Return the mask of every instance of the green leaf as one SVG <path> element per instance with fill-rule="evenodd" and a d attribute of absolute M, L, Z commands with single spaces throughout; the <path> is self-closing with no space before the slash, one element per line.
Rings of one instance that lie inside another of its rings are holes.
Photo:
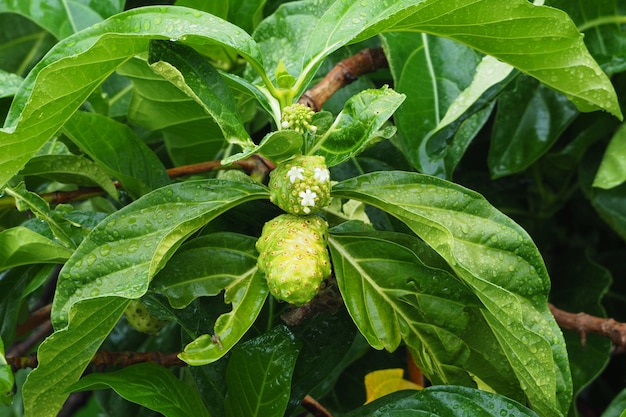
<path fill-rule="evenodd" d="M 498 101 L 498 105 L 488 157 L 488 161 L 492 177 L 497 178 L 522 171 L 532 164 L 550 148 L 579 113 L 573 105 L 562 95 L 541 85 L 535 80 L 525 77 L 518 77 L 511 91 L 503 94 Z"/>
<path fill-rule="evenodd" d="M 425 416 L 436 415 L 450 417 L 461 417 L 465 416 L 480 417 L 497 417 L 505 415 L 511 417 L 538 417 L 538 415 L 521 404 L 500 395 L 495 394 L 475 389 L 455 386 L 433 386 L 417 392 L 411 391 L 398 392 L 386 396 L 345 415 L 345 417 L 368 417 L 393 415 L 395 417 Z"/>
<path fill-rule="evenodd" d="M 214 67 L 204 58 L 191 48 L 168 41 L 152 41 L 150 45 L 149 62 L 152 69 L 169 81 L 204 109 L 220 127 L 227 142 L 244 147 L 254 145 L 242 123 L 233 94 Z"/>
<path fill-rule="evenodd" d="M 191 416 L 210 417 L 197 391 L 174 376 L 172 372 L 161 366 L 153 363 L 142 363 L 127 367 L 115 372 L 105 373 L 94 373 L 86 376 L 69 388 L 73 391 L 103 389 L 110 388 L 127 400 L 141 405 L 157 412 L 166 417 L 186 417 Z M 155 395 L 155 393 L 162 393 L 165 395 Z"/>
<path fill-rule="evenodd" d="M 78 304 L 72 309 L 72 318 L 70 326 L 62 330 L 58 330 L 41 344 L 38 350 L 38 367 L 30 373 L 23 387 L 24 407 L 24 417 L 55 417 L 69 395 L 69 389 L 80 377 L 106 337 L 117 323 L 128 303 L 127 299 L 108 297 L 84 301 Z"/>
<path fill-rule="evenodd" d="M 559 415 L 569 409 L 572 388 L 565 347 L 562 335 L 548 308 L 547 299 L 550 283 L 544 263 L 534 243 L 522 228 L 493 207 L 480 195 L 462 187 L 437 178 L 412 173 L 394 172 L 383 172 L 364 175 L 333 185 L 333 197 L 357 199 L 392 214 L 408 226 L 443 258 L 454 272 L 478 298 L 483 306 L 481 313 L 493 331 L 532 406 L 544 415 Z"/>
<path fill-rule="evenodd" d="M 227 394 L 225 406 L 225 417 L 247 416 L 252 417 L 283 417 L 289 398 L 292 374 L 299 351 L 299 345 L 294 338 L 293 334 L 284 326 L 278 326 L 268 333 L 244 343 L 233 350 L 229 360 L 227 371 Z"/>
<path fill-rule="evenodd" d="M 579 30 L 585 35 L 584 40 L 590 52 L 604 70 L 610 75 L 626 70 L 626 62 L 623 58 L 626 53 L 625 45 L 626 35 L 620 26 L 624 23 L 624 14 L 623 5 L 617 0 L 592 0 L 580 3 L 566 0 L 548 0 L 546 4 L 566 11 L 577 25 Z"/>
<path fill-rule="evenodd" d="M 16 327 L 23 311 L 23 302 L 29 295 L 48 281 L 56 265 L 52 264 L 39 264 L 13 268 L 2 272 L 0 275 L 0 315 L 3 319 L 0 323 L 0 338 L 8 345 L 12 344 L 16 336 Z"/>
<path fill-rule="evenodd" d="M 92 0 L 83 1 L 73 0 L 51 2 L 44 0 L 5 0 L 0 3 L 0 13 L 9 12 L 20 14 L 30 19 L 53 34 L 59 40 L 100 21 L 114 14 L 122 11 L 125 2 L 121 0 L 110 0 L 106 1 Z"/>
<path fill-rule="evenodd" d="M 564 94 L 582 111 L 606 110 L 622 120 L 622 115 L 614 89 L 609 79 L 589 53 L 578 30 L 567 14 L 557 9 L 534 5 L 526 0 L 515 0 L 504 2 L 497 0 L 464 0 L 456 2 L 448 2 L 444 0 L 426 0 L 404 8 L 392 17 L 364 31 L 357 39 L 364 39 L 382 31 L 413 30 L 450 38 L 498 59 L 537 79 L 542 83 Z"/>
<path fill-rule="evenodd" d="M 0 98 L 9 97 L 13 96 L 17 91 L 19 86 L 23 81 L 22 77 L 15 74 L 0 70 Z"/>
<path fill-rule="evenodd" d="M 0 61 L 2 70 L 12 73 L 18 76 L 25 76 L 30 70 L 56 42 L 55 38 L 39 26 L 26 18 L 12 13 L 0 13 L 0 46 Z M 11 96 L 15 94 L 14 90 Z"/>
<path fill-rule="evenodd" d="M 338 284 L 347 308 L 359 329 L 373 347 L 393 351 L 398 347 L 402 339 L 410 349 L 419 369 L 435 384 L 450 384 L 485 387 L 513 398 L 523 399 L 522 390 L 511 381 L 512 368 L 485 318 L 481 316 L 481 303 L 455 276 L 446 270 L 445 262 L 420 240 L 409 235 L 397 233 L 374 232 L 370 233 L 342 233 L 330 236 L 329 243 Z"/>
<path fill-rule="evenodd" d="M 616 187 L 626 181 L 626 124 L 622 124 L 614 134 L 606 150 L 593 182 L 593 186 L 599 188 L 608 189 Z"/>
<path fill-rule="evenodd" d="M 268 133 L 261 141 L 258 145 L 250 147 L 244 151 L 223 159 L 221 162 L 224 165 L 229 165 L 236 161 L 244 159 L 249 157 L 256 153 L 261 154 L 276 164 L 290 158 L 295 154 L 299 154 L 302 148 L 303 140 L 302 134 L 292 130 L 282 130 Z"/>
<path fill-rule="evenodd" d="M 14 377 L 11 366 L 7 362 L 5 356 L 5 350 L 3 341 L 0 337 L 0 403 L 6 405 L 10 405 L 12 401 L 13 393 L 14 381 Z"/>
<path fill-rule="evenodd" d="M 242 30 L 231 24 L 211 15 L 190 9 L 164 6 L 137 8 L 118 14 L 105 21 L 60 41 L 37 65 L 25 79 L 14 99 L 4 127 L 0 133 L 0 186 L 4 185 L 69 118 L 90 95 L 99 84 L 121 65 L 134 56 L 147 51 L 150 39 L 177 39 L 189 45 L 219 44 L 233 49 L 249 62 L 254 69 L 264 74 L 260 52 L 254 41 Z"/>
<path fill-rule="evenodd" d="M 116 187 L 106 173 L 95 163 L 81 156 L 69 155 L 43 155 L 34 157 L 28 161 L 24 168 L 20 171 L 20 175 L 26 176 L 39 175 L 62 183 L 89 186 L 98 186 L 104 190 L 117 201 L 118 193 Z"/>
<path fill-rule="evenodd" d="M 24 227 L 18 226 L 0 232 L 0 271 L 22 265 L 45 263 L 62 263 L 70 257 L 72 253 L 69 249 L 33 231 Z"/>
<path fill-rule="evenodd" d="M 149 147 L 143 142 L 131 128 L 110 118 L 98 114 L 79 111 L 73 114 L 63 128 L 65 134 L 84 152 L 101 166 L 111 177 L 116 178 L 132 197 L 136 198 L 170 182 L 166 169 Z"/>
<path fill-rule="evenodd" d="M 406 94 L 407 98 L 394 114 L 394 120 L 398 129 L 398 142 L 414 167 L 421 172 L 449 178 L 470 142 L 489 116 L 492 106 L 489 102 L 509 80 L 512 67 L 488 57 L 479 62 L 479 55 L 469 48 L 447 39 L 417 33 L 389 33 L 382 36 L 387 57 L 394 80 L 394 87 L 398 92 Z"/>
<path fill-rule="evenodd" d="M 152 278 L 165 264 L 183 240 L 220 214 L 244 202 L 268 197 L 268 188 L 260 184 L 221 180 L 200 180 L 174 184 L 157 189 L 109 216 L 95 228 L 67 262 L 60 274 L 52 311 L 52 318 L 56 328 L 63 328 L 68 322 L 68 311 L 74 303 L 86 299 L 113 296 L 136 298 L 143 296 Z"/>
<path fill-rule="evenodd" d="M 71 237 L 71 227 L 67 226 L 75 226 L 70 221 L 62 216 L 62 210 L 51 210 L 49 205 L 43 198 L 36 194 L 27 190 L 23 182 L 16 187 L 12 188 L 4 188 L 4 192 L 15 199 L 16 207 L 21 211 L 29 210 L 39 219 L 46 222 L 55 237 L 67 248 L 73 248 L 76 246 Z"/>
<path fill-rule="evenodd" d="M 244 335 L 254 323 L 263 306 L 268 293 L 264 275 L 258 271 L 256 264 L 258 253 L 255 248 L 256 238 L 232 233 L 215 233 L 195 239 L 182 246 L 153 281 L 153 288 L 167 296 L 171 305 L 176 308 L 183 308 L 199 297 L 216 295 L 224 291 L 224 302 L 232 304 L 232 311 L 220 314 L 213 326 L 212 334 L 192 335 L 196 339 L 188 344 L 179 357 L 190 365 L 197 366 L 214 362 L 226 354 Z"/>
<path fill-rule="evenodd" d="M 218 154 L 224 146 L 224 138 L 221 130 L 215 121 L 191 98 L 164 78 L 154 72 L 146 61 L 137 57 L 127 62 L 116 71 L 133 82 L 133 93 L 128 114 L 129 121 L 151 131 L 162 131 L 169 155 L 175 166 L 191 164 L 217 158 Z"/>
<path fill-rule="evenodd" d="M 357 155 L 367 147 L 371 145 L 374 140 L 391 136 L 389 131 L 379 131 L 406 97 L 387 87 L 376 90 L 365 90 L 351 97 L 330 127 L 326 131 L 318 132 L 307 154 L 315 154 L 324 156 L 329 167 L 342 163 Z"/>

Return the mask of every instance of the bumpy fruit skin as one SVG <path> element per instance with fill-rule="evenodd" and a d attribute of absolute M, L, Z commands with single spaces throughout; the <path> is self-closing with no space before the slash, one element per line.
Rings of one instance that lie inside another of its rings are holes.
<path fill-rule="evenodd" d="M 155 336 L 168 321 L 157 319 L 150 314 L 142 302 L 138 300 L 131 300 L 124 313 L 129 324 L 138 331 Z"/>
<path fill-rule="evenodd" d="M 270 200 L 275 204 L 288 213 L 296 215 L 305 215 L 314 214 L 330 204 L 330 194 L 331 190 L 330 175 L 323 156 L 305 156 L 301 155 L 280 164 L 270 173 Z"/>
<path fill-rule="evenodd" d="M 298 103 L 283 108 L 281 119 L 281 127 L 284 129 L 291 129 L 303 134 L 308 132 L 313 133 L 317 132 L 317 127 L 310 124 L 315 113 L 315 112 L 305 105 Z"/>
<path fill-rule="evenodd" d="M 327 243 L 328 225 L 325 221 L 317 216 L 298 216 L 287 214 L 283 214 L 268 222 L 264 225 L 262 233 L 256 244 L 257 249 L 260 253 L 257 263 L 259 268 L 265 273 L 269 289 L 275 298 L 296 305 L 301 305 L 310 301 L 317 293 L 322 281 L 330 275 L 331 271 L 330 259 L 326 247 Z"/>

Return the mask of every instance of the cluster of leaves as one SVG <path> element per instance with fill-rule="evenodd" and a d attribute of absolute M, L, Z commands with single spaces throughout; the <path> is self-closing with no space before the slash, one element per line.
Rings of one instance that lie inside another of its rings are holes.
<path fill-rule="evenodd" d="M 124 1 L 0 1 L 1 49 L 0 104 L 6 122 L 0 132 L 0 183 L 6 196 L 0 200 L 0 309 L 4 314 L 0 331 L 0 383 L 9 405 L 14 376 L 5 361 L 24 313 L 53 289 L 51 319 L 55 331 L 36 348 L 39 364 L 19 386 L 20 399 L 4 409 L 29 416 L 55 416 L 72 391 L 112 389 L 98 393 L 99 407 L 118 416 L 158 412 L 167 416 L 279 416 L 295 414 L 307 393 L 326 400 L 337 413 L 364 416 L 421 411 L 451 415 L 576 416 L 573 398 L 607 366 L 609 342 L 589 338 L 584 352 L 575 336 L 564 338 L 549 309 L 548 296 L 564 307 L 602 314 L 598 299 L 607 291 L 611 273 L 620 273 L 617 255 L 626 237 L 624 133 L 617 95 L 626 66 L 618 1 L 547 1 L 549 7 L 522 0 L 408 0 L 347 2 L 336 0 L 209 2 L 182 0 L 171 6 L 127 7 Z M 277 164 L 301 152 L 324 156 L 334 178 L 332 205 L 322 213 L 331 225 L 329 247 L 336 284 L 346 307 L 288 328 L 278 317 L 290 307 L 269 298 L 264 275 L 257 269 L 255 243 L 264 222 L 279 214 L 262 179 L 230 172 L 209 173 L 172 181 L 165 169 L 219 159 L 225 168 L 255 154 Z M 390 69 L 360 80 L 333 97 L 312 120 L 315 130 L 299 132 L 281 125 L 282 112 L 335 63 L 364 47 L 383 47 Z M 434 386 L 417 393 L 396 393 L 362 407 L 364 392 L 350 392 L 365 370 L 395 362 L 404 346 Z M 82 377 L 98 349 L 175 351 L 188 366 L 173 372 L 158 364 L 142 364 Z M 157 337 L 138 337 L 121 318 L 130 300 L 140 298 L 154 316 L 171 322 Z M 107 194 L 82 192 L 81 202 L 51 206 L 43 194 L 95 186 Z M 618 415 L 621 395 L 606 416 Z"/>

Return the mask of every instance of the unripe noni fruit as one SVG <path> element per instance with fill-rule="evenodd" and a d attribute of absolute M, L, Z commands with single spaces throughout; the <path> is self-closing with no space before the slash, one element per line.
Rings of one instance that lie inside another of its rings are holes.
<path fill-rule="evenodd" d="M 161 320 L 154 317 L 150 314 L 144 304 L 139 300 L 131 300 L 124 313 L 129 324 L 138 331 L 141 332 L 152 335 L 156 335 L 167 322 L 166 320 Z"/>
<path fill-rule="evenodd" d="M 269 289 L 275 298 L 297 305 L 301 305 L 308 302 L 316 295 L 323 280 L 331 274 L 330 258 L 326 247 L 327 243 L 328 225 L 325 221 L 317 216 L 298 216 L 287 214 L 283 214 L 268 222 L 264 225 L 262 233 L 256 244 L 259 254 L 257 265 L 265 273 Z"/>
<path fill-rule="evenodd" d="M 305 156 L 301 155 L 280 164 L 270 173 L 270 200 L 275 204 L 288 213 L 296 215 L 307 215 L 316 213 L 330 204 L 330 193 L 331 189 L 330 174 L 323 156 Z"/>

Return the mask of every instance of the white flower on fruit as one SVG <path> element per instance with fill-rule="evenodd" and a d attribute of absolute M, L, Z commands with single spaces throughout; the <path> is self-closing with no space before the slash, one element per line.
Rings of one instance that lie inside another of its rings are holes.
<path fill-rule="evenodd" d="M 300 192 L 299 195 L 301 198 L 301 204 L 304 208 L 303 209 L 304 212 L 308 214 L 310 211 L 309 207 L 314 206 L 315 206 L 315 199 L 318 195 L 314 192 L 312 192 L 310 188 L 307 188 L 304 192 Z"/>
<path fill-rule="evenodd" d="M 329 180 L 330 178 L 330 173 L 328 169 L 319 168 L 315 168 L 314 171 L 314 177 L 317 181 L 321 182 L 325 182 Z"/>
<path fill-rule="evenodd" d="M 304 179 L 303 172 L 304 174 L 304 169 L 300 167 L 292 167 L 287 173 L 291 183 L 293 184 L 297 180 L 302 180 Z"/>

